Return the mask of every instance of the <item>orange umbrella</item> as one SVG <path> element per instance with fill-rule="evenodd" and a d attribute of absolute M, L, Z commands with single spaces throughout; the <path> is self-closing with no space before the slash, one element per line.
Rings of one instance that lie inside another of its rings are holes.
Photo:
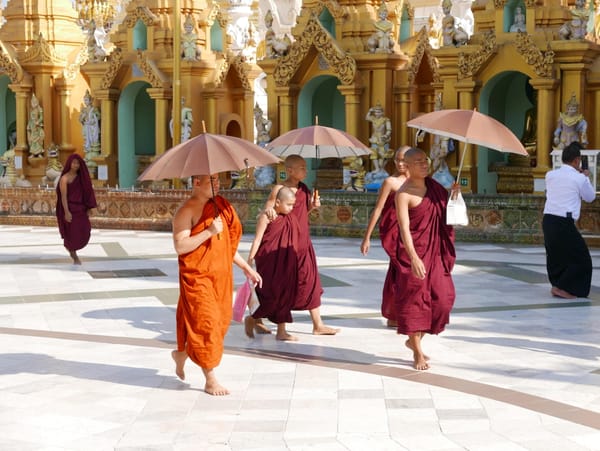
<path fill-rule="evenodd" d="M 246 169 L 250 167 L 262 166 L 280 162 L 280 159 L 257 145 L 247 140 L 231 136 L 205 133 L 199 135 L 173 147 L 160 156 L 137 178 L 141 181 L 148 180 L 158 180 L 176 178 L 184 178 L 195 175 L 209 175 L 227 171 L 234 171 Z"/>
<path fill-rule="evenodd" d="M 529 156 L 523 145 L 510 129 L 500 122 L 493 118 L 475 110 L 453 109 L 446 109 L 425 114 L 407 122 L 407 126 L 434 134 L 451 138 L 465 143 L 478 145 L 502 152 L 506 152 Z M 460 163 L 457 179 L 460 175 L 465 153 L 464 150 Z"/>
<path fill-rule="evenodd" d="M 328 158 L 339 158 L 354 157 L 371 154 L 369 148 L 359 140 L 353 136 L 341 130 L 325 126 L 315 125 L 296 129 L 285 133 L 274 140 L 266 146 L 267 150 L 273 154 L 283 158 L 289 155 L 295 154 L 307 158 L 315 158 L 319 159 Z"/>

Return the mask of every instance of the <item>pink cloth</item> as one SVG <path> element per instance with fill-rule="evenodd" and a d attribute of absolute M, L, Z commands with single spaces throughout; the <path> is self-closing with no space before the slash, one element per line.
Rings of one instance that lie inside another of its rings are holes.
<path fill-rule="evenodd" d="M 425 266 L 427 276 L 422 281 L 412 274 L 410 260 L 403 247 L 399 246 L 396 254 L 400 271 L 397 284 L 404 289 L 396 294 L 395 305 L 398 324 L 398 333 L 409 335 L 418 332 L 437 334 L 443 331 L 449 320 L 449 316 L 455 300 L 455 290 L 451 274 L 455 262 L 454 229 L 445 223 L 448 194 L 447 190 L 432 178 L 426 177 L 427 192 L 421 203 L 416 207 L 409 210 L 410 230 L 415 249 Z"/>

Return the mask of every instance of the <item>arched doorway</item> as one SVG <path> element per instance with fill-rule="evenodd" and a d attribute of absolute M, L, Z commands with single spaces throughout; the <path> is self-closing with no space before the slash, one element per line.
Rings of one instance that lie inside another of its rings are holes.
<path fill-rule="evenodd" d="M 515 71 L 506 71 L 496 75 L 486 83 L 481 92 L 479 103 L 479 111 L 492 117 L 504 124 L 521 140 L 526 132 L 525 127 L 527 117 L 535 110 L 534 90 L 528 82 L 530 78 L 525 74 Z M 478 150 L 477 167 L 477 193 L 484 194 L 496 194 L 497 174 L 489 171 L 491 165 L 509 164 L 509 154 L 503 153 L 479 146 Z"/>
<path fill-rule="evenodd" d="M 345 101 L 344 97 L 337 88 L 341 81 L 337 77 L 326 75 L 320 75 L 312 79 L 304 85 L 299 94 L 297 116 L 298 128 L 316 124 L 318 117 L 318 124 L 338 129 L 345 130 L 346 123 L 345 112 Z M 305 182 L 309 187 L 314 186 L 318 169 L 320 187 L 327 188 L 329 183 L 336 186 L 338 177 L 340 188 L 342 183 L 342 162 L 338 159 L 326 159 L 319 161 L 312 159 L 307 159 L 307 165 L 308 173 Z"/>
<path fill-rule="evenodd" d="M 8 87 L 11 82 L 8 76 L 4 75 L 0 77 L 0 155 L 4 154 L 4 152 L 16 144 L 16 104 L 14 92 Z"/>
<path fill-rule="evenodd" d="M 135 186 L 137 177 L 151 157 L 155 155 L 155 107 L 154 102 L 147 93 L 146 89 L 152 87 L 148 82 L 137 81 L 130 84 L 122 91 L 118 105 L 118 178 L 120 187 L 127 188 Z"/>

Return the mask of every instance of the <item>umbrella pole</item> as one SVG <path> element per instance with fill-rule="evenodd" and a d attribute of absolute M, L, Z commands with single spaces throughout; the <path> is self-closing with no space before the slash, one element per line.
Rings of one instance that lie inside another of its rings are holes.
<path fill-rule="evenodd" d="M 460 183 L 460 176 L 462 169 L 467 148 L 468 143 L 466 142 L 465 141 L 463 148 L 463 152 L 461 157 L 458 171 L 456 181 L 456 183 Z"/>

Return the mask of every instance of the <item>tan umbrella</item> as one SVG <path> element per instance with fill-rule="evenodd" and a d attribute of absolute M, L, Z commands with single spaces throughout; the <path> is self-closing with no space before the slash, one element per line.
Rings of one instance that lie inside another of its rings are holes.
<path fill-rule="evenodd" d="M 523 145 L 510 129 L 500 122 L 493 118 L 475 110 L 455 109 L 446 109 L 425 114 L 407 122 L 407 126 L 430 133 L 447 137 L 469 144 L 473 144 L 489 148 L 494 150 L 528 156 L 527 152 Z M 465 154 L 464 150 L 460 162 L 457 179 L 459 178 L 463 163 Z"/>
<path fill-rule="evenodd" d="M 313 125 L 292 130 L 283 134 L 268 144 L 267 143 L 266 149 L 273 154 L 284 158 L 293 154 L 299 155 L 305 158 L 315 158 L 319 159 L 330 158 L 339 158 L 356 157 L 370 154 L 369 148 L 358 139 L 344 131 L 329 127 L 317 125 Z"/>
<path fill-rule="evenodd" d="M 138 177 L 139 181 L 168 179 L 175 178 L 184 178 L 195 175 L 209 175 L 227 171 L 236 171 L 253 167 L 279 163 L 280 159 L 262 148 L 247 140 L 231 136 L 203 133 L 173 147 L 160 156 Z"/>

